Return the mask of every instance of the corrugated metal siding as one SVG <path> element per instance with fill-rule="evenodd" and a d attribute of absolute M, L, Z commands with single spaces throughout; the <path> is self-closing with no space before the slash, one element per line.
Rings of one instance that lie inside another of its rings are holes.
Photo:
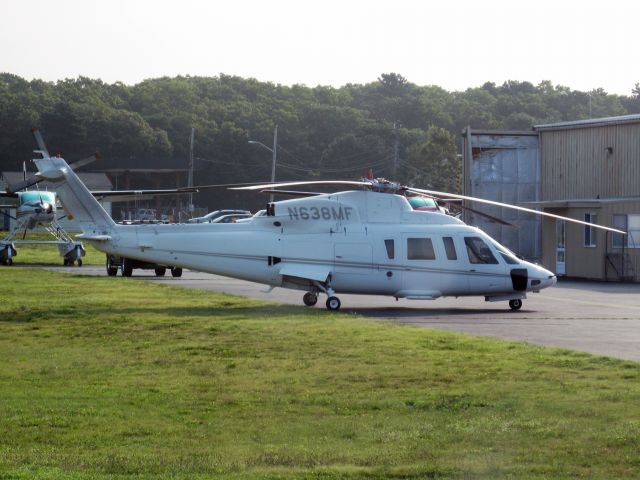
<path fill-rule="evenodd" d="M 540 182 L 540 164 L 537 134 L 529 132 L 516 132 L 501 134 L 493 132 L 472 132 L 465 143 L 465 153 L 467 172 L 465 194 L 472 196 L 513 204 L 535 201 L 539 200 Z M 474 203 L 471 207 L 519 226 L 519 228 L 503 226 L 471 212 L 466 212 L 465 217 L 467 222 L 480 228 L 501 243 L 526 258 L 539 261 L 541 253 L 540 242 L 540 219 L 534 216 L 509 209 Z"/>
<path fill-rule="evenodd" d="M 540 132 L 541 151 L 542 195 L 542 200 L 554 200 L 582 198 L 631 196 L 640 194 L 640 123 L 585 128 L 578 128 L 574 130 L 544 131 Z M 613 149 L 610 154 L 608 148 Z"/>

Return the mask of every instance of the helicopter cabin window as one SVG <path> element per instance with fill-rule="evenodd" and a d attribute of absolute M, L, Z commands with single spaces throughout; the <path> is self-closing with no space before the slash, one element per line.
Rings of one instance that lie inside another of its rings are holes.
<path fill-rule="evenodd" d="M 410 260 L 435 260 L 435 253 L 432 241 L 430 238 L 407 238 L 407 258 Z"/>
<path fill-rule="evenodd" d="M 457 253 L 456 251 L 454 242 L 452 237 L 443 237 L 443 239 L 446 255 L 448 260 L 457 260 Z"/>
<path fill-rule="evenodd" d="M 393 239 L 385 239 L 384 242 L 385 243 L 386 251 L 388 259 L 394 259 L 395 257 L 395 243 Z"/>
<path fill-rule="evenodd" d="M 465 237 L 465 243 L 470 262 L 473 264 L 498 264 L 498 262 L 488 246 L 480 237 Z"/>

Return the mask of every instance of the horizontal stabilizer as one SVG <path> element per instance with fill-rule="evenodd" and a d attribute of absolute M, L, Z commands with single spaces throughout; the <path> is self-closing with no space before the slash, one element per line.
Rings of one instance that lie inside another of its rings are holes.
<path fill-rule="evenodd" d="M 96 241 L 110 241 L 112 237 L 109 235 L 101 235 L 83 234 L 79 234 L 75 237 L 81 239 L 81 240 Z"/>

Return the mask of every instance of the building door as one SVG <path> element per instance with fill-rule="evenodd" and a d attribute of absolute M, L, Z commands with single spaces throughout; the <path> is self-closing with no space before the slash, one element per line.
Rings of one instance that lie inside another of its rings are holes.
<path fill-rule="evenodd" d="M 556 220 L 556 275 L 565 275 L 566 273 L 565 263 L 566 251 L 565 253 L 566 245 L 566 221 Z"/>

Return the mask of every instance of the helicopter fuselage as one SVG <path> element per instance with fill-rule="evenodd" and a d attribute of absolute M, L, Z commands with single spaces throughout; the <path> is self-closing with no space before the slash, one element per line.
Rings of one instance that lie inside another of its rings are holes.
<path fill-rule="evenodd" d="M 266 210 L 249 219 L 233 224 L 195 224 L 115 226 L 105 237 L 81 236 L 106 253 L 160 264 L 171 265 L 277 286 L 331 294 L 335 292 L 388 295 L 398 298 L 433 299 L 443 296 L 483 295 L 489 300 L 525 299 L 527 291 L 538 291 L 555 283 L 554 274 L 534 264 L 521 260 L 481 231 L 443 213 L 414 211 L 404 196 L 366 191 L 350 191 L 307 198 L 288 200 L 270 204 Z"/>

